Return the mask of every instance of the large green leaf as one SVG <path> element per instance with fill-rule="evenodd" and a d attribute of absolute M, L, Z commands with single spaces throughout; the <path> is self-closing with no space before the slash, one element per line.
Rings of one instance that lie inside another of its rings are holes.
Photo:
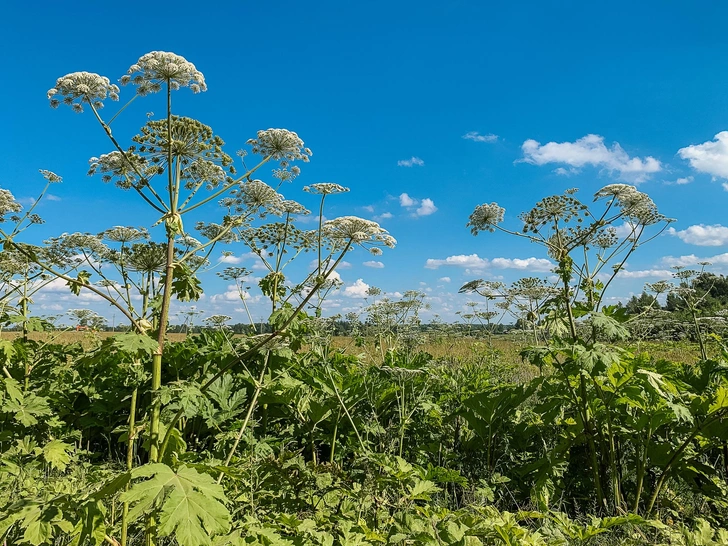
<path fill-rule="evenodd" d="M 211 544 L 211 537 L 229 530 L 231 517 L 229 512 L 223 503 L 227 500 L 221 487 L 209 475 L 199 473 L 193 468 L 182 465 L 177 471 L 164 464 L 154 463 L 136 468 L 132 473 L 133 478 L 151 478 L 137 483 L 128 491 L 121 495 L 121 502 L 127 501 L 135 505 L 128 514 L 131 521 L 148 512 L 159 510 L 160 525 L 159 532 L 161 536 L 174 535 L 180 546 L 198 546 Z"/>

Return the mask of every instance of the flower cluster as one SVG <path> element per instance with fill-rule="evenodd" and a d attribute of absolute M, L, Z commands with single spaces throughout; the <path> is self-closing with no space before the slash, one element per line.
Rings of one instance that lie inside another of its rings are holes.
<path fill-rule="evenodd" d="M 90 104 L 97 108 L 103 108 L 103 101 L 108 97 L 115 101 L 119 100 L 119 86 L 111 84 L 109 79 L 98 74 L 86 72 L 74 72 L 57 79 L 56 85 L 46 93 L 51 107 L 56 108 L 62 103 L 71 106 L 74 111 L 78 113 L 83 112 L 83 102 Z"/>
<path fill-rule="evenodd" d="M 138 155 L 131 153 L 122 154 L 121 152 L 115 151 L 105 154 L 98 157 L 92 157 L 89 161 L 90 167 L 87 174 L 90 176 L 96 174 L 97 172 L 102 174 L 102 181 L 106 183 L 116 179 L 115 183 L 117 187 L 127 190 L 138 185 L 141 181 L 139 173 L 145 176 L 153 174 L 149 170 L 146 159 Z"/>
<path fill-rule="evenodd" d="M 184 58 L 171 52 L 153 51 L 142 56 L 137 63 L 130 67 L 127 74 L 120 79 L 122 85 L 132 84 L 137 86 L 137 94 L 144 95 L 160 91 L 163 83 L 167 83 L 171 89 L 177 90 L 181 87 L 189 87 L 195 93 L 207 90 L 204 75 L 191 63 Z"/>
<path fill-rule="evenodd" d="M 335 243 L 340 242 L 357 244 L 370 247 L 370 252 L 376 255 L 380 254 L 382 250 L 378 247 L 384 246 L 394 248 L 397 241 L 375 222 L 357 217 L 351 216 L 345 216 L 324 222 L 322 229 L 324 235 L 330 240 Z"/>
<path fill-rule="evenodd" d="M 595 194 L 595 201 L 602 198 L 606 198 L 616 202 L 621 209 L 623 214 L 626 219 L 636 224 L 643 225 L 650 225 L 667 220 L 664 216 L 659 213 L 656 205 L 648 195 L 639 191 L 633 186 L 625 184 L 612 184 L 604 187 Z"/>
<path fill-rule="evenodd" d="M 544 226 L 555 226 L 557 223 L 562 224 L 568 223 L 575 219 L 579 223 L 583 222 L 584 217 L 588 216 L 588 207 L 575 198 L 568 192 L 563 195 L 556 195 L 547 197 L 538 202 L 535 207 L 528 212 L 519 216 L 524 223 L 523 233 L 533 232 L 538 233 Z"/>
<path fill-rule="evenodd" d="M 48 170 L 40 169 L 39 171 L 42 176 L 50 183 L 61 183 L 62 181 L 62 177 Z"/>
<path fill-rule="evenodd" d="M 148 230 L 145 228 L 137 228 L 121 226 L 116 226 L 98 234 L 104 239 L 115 242 L 126 243 L 142 240 L 146 240 L 150 238 Z"/>
<path fill-rule="evenodd" d="M 269 213 L 280 215 L 282 212 L 281 208 L 284 200 L 282 195 L 261 180 L 256 179 L 247 182 L 241 183 L 239 188 L 231 191 L 232 198 L 226 198 L 221 200 L 221 204 L 233 209 L 238 213 L 243 213 L 251 211 L 259 211 L 259 216 L 263 217 Z"/>
<path fill-rule="evenodd" d="M 494 232 L 497 225 L 504 220 L 505 209 L 494 202 L 489 204 L 483 204 L 476 207 L 474 211 L 470 216 L 466 227 L 470 227 L 473 235 L 477 235 L 479 232 L 484 231 Z"/>
<path fill-rule="evenodd" d="M 304 186 L 302 191 L 308 192 L 314 194 L 318 194 L 325 195 L 349 192 L 350 189 L 335 183 L 315 183 L 308 186 Z"/>
<path fill-rule="evenodd" d="M 248 144 L 252 146 L 252 152 L 259 155 L 266 156 L 270 156 L 276 160 L 283 160 L 288 161 L 301 160 L 307 163 L 312 153 L 310 149 L 304 147 L 304 143 L 296 133 L 285 129 L 272 129 L 258 131 L 257 138 L 248 140 Z"/>
<path fill-rule="evenodd" d="M 10 218 L 11 221 L 18 221 L 21 219 L 14 214 L 21 211 L 22 207 L 15 199 L 11 192 L 0 188 L 0 223 L 6 222 L 6 215 L 13 214 Z"/>

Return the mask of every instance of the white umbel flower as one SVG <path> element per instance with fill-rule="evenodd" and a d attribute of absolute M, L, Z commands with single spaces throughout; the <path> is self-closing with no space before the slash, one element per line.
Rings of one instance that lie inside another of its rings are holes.
<path fill-rule="evenodd" d="M 133 84 L 137 86 L 137 94 L 144 95 L 160 91 L 163 83 L 168 83 L 171 88 L 176 90 L 182 87 L 189 87 L 195 94 L 207 90 L 204 75 L 190 62 L 183 57 L 170 52 L 154 51 L 142 56 L 137 63 L 130 67 L 127 74 L 120 79 L 122 85 Z"/>
<path fill-rule="evenodd" d="M 349 242 L 367 247 L 380 247 L 385 246 L 390 248 L 394 248 L 396 244 L 396 240 L 388 234 L 387 230 L 383 229 L 376 222 L 353 216 L 345 216 L 324 222 L 322 229 L 324 235 L 329 239 L 333 241 Z"/>
<path fill-rule="evenodd" d="M 11 192 L 0 188 L 0 223 L 5 222 L 6 220 L 5 216 L 9 214 L 14 214 L 19 212 L 22 210 L 22 206 L 17 202 Z"/>
<path fill-rule="evenodd" d="M 252 146 L 252 152 L 259 155 L 270 156 L 276 160 L 283 160 L 287 161 L 300 160 L 307 163 L 312 153 L 310 149 L 304 147 L 304 143 L 296 133 L 285 129 L 272 129 L 258 131 L 257 138 L 248 140 L 248 144 Z"/>
<path fill-rule="evenodd" d="M 46 93 L 51 107 L 56 108 L 62 103 L 71 106 L 74 111 L 79 113 L 83 111 L 83 103 L 92 104 L 97 108 L 103 108 L 103 101 L 108 97 L 115 101 L 119 100 L 119 86 L 111 84 L 109 79 L 98 74 L 86 72 L 74 72 L 57 79 L 56 85 Z"/>

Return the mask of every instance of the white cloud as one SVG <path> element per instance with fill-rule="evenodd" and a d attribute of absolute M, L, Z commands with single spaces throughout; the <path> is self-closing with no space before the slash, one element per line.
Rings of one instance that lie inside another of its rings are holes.
<path fill-rule="evenodd" d="M 451 282 L 451 278 L 447 276 L 446 276 L 438 279 L 438 280 L 442 282 L 449 283 Z"/>
<path fill-rule="evenodd" d="M 404 207 L 411 207 L 416 205 L 417 201 L 413 199 L 406 193 L 402 193 L 399 197 L 399 201 L 401 206 Z"/>
<path fill-rule="evenodd" d="M 491 262 L 492 266 L 499 269 L 510 269 L 527 270 L 537 272 L 548 272 L 552 270 L 554 266 L 548 259 L 531 257 L 524 259 L 494 258 Z"/>
<path fill-rule="evenodd" d="M 421 206 L 417 208 L 416 213 L 419 216 L 427 216 L 432 214 L 438 210 L 433 201 L 428 198 L 426 198 L 421 201 Z"/>
<path fill-rule="evenodd" d="M 220 257 L 219 262 L 222 263 L 233 264 L 237 264 L 243 261 L 244 259 L 242 256 L 226 255 Z"/>
<path fill-rule="evenodd" d="M 477 254 L 472 254 L 470 255 L 458 255 L 450 256 L 444 259 L 427 259 L 425 266 L 428 269 L 437 269 L 442 266 L 454 266 L 471 268 L 482 269 L 486 268 L 488 265 L 488 260 L 480 258 Z"/>
<path fill-rule="evenodd" d="M 419 199 L 411 197 L 406 193 L 402 193 L 399 197 L 399 202 L 401 206 L 410 209 L 417 207 L 416 210 L 412 211 L 412 216 L 427 216 L 433 214 L 438 210 L 433 200 L 429 198 Z"/>
<path fill-rule="evenodd" d="M 661 165 L 658 160 L 650 156 L 643 159 L 639 157 L 630 157 L 619 144 L 615 142 L 610 149 L 604 143 L 604 136 L 589 134 L 573 142 L 550 142 L 543 145 L 532 139 L 526 140 L 522 146 L 524 157 L 523 161 L 537 165 L 542 165 L 550 163 L 562 163 L 576 169 L 589 165 L 612 172 L 617 172 L 621 178 L 637 183 L 646 180 L 651 174 L 661 171 Z M 564 175 L 569 171 L 563 170 Z"/>
<path fill-rule="evenodd" d="M 62 200 L 61 197 L 57 196 L 53 194 L 46 194 L 43 198 L 49 201 L 60 201 Z"/>
<path fill-rule="evenodd" d="M 384 220 L 387 219 L 391 219 L 393 216 L 393 214 L 389 212 L 385 212 L 380 215 L 375 216 L 372 218 L 376 221 Z"/>
<path fill-rule="evenodd" d="M 409 159 L 405 160 L 399 160 L 396 165 L 403 167 L 424 166 L 424 161 L 418 157 L 413 156 Z"/>
<path fill-rule="evenodd" d="M 662 259 L 662 263 L 668 266 L 678 266 L 683 267 L 696 265 L 702 262 L 708 262 L 714 265 L 724 265 L 728 264 L 728 253 L 724 253 L 710 257 L 699 257 L 693 254 L 689 255 L 684 255 L 679 257 L 667 256 Z"/>
<path fill-rule="evenodd" d="M 346 269 L 351 269 L 352 265 L 350 262 L 346 261 L 341 261 L 337 267 L 337 270 Z M 318 266 L 318 259 L 314 259 L 309 262 L 309 269 L 313 270 L 314 269 Z"/>
<path fill-rule="evenodd" d="M 346 296 L 354 298 L 367 298 L 367 291 L 371 287 L 367 284 L 360 278 L 353 284 L 345 288 L 343 293 Z"/>
<path fill-rule="evenodd" d="M 494 134 L 490 134 L 482 135 L 478 133 L 480 132 L 475 131 L 471 131 L 462 136 L 463 139 L 472 140 L 476 142 L 485 142 L 490 143 L 498 141 L 498 136 Z"/>
<path fill-rule="evenodd" d="M 714 177 L 728 178 L 728 131 L 722 131 L 715 135 L 714 140 L 705 142 L 701 144 L 691 145 L 678 150 L 678 155 L 683 159 L 687 159 L 693 169 L 699 172 L 710 174 Z"/>
<path fill-rule="evenodd" d="M 669 270 L 661 269 L 651 269 L 647 270 L 638 270 L 634 271 L 622 270 L 618 273 L 618 276 L 624 278 L 645 278 L 649 277 L 666 278 L 671 278 L 673 272 Z"/>
<path fill-rule="evenodd" d="M 362 209 L 367 212 L 372 213 L 374 212 L 374 206 L 370 205 L 366 205 L 368 206 L 363 206 Z"/>
<path fill-rule="evenodd" d="M 708 225 L 701 224 L 690 226 L 683 230 L 678 231 L 673 228 L 669 228 L 667 232 L 671 235 L 676 236 L 686 243 L 701 246 L 722 246 L 728 244 L 728 228 L 719 224 L 713 225 Z"/>
<path fill-rule="evenodd" d="M 488 268 L 525 270 L 536 272 L 548 272 L 555 266 L 547 259 L 531 257 L 526 259 L 512 258 L 495 258 L 491 260 L 481 258 L 476 254 L 469 255 L 458 255 L 450 256 L 444 259 L 427 259 L 425 268 L 432 269 L 437 269 L 442 266 L 454 266 L 478 270 L 482 270 Z"/>
<path fill-rule="evenodd" d="M 688 176 L 686 177 L 682 177 L 678 178 L 673 182 L 669 182 L 666 184 L 671 185 L 686 185 L 691 183 L 695 180 L 693 176 Z"/>
<path fill-rule="evenodd" d="M 363 265 L 367 267 L 374 268 L 384 268 L 385 266 L 381 261 L 377 261 L 371 260 L 372 261 L 367 261 L 362 264 Z"/>

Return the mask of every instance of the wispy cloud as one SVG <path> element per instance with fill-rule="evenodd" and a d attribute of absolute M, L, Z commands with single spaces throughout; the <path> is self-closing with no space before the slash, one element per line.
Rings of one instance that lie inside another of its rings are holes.
<path fill-rule="evenodd" d="M 450 256 L 444 259 L 427 259 L 425 266 L 428 269 L 437 269 L 442 266 L 454 266 L 477 270 L 484 270 L 489 268 L 526 270 L 536 272 L 548 272 L 552 270 L 554 266 L 549 260 L 541 258 L 532 257 L 523 259 L 517 258 L 503 258 L 501 257 L 490 260 L 480 257 L 476 254 L 469 255 L 456 255 Z"/>
<path fill-rule="evenodd" d="M 376 221 L 378 221 L 387 219 L 391 219 L 393 216 L 393 214 L 389 212 L 384 212 L 383 214 L 377 215 L 372 218 Z"/>
<path fill-rule="evenodd" d="M 361 265 L 372 268 L 383 268 L 385 267 L 384 262 L 371 260 L 372 261 L 366 261 Z"/>
<path fill-rule="evenodd" d="M 60 201 L 62 200 L 61 197 L 57 196 L 53 194 L 46 194 L 43 198 L 49 201 Z"/>
<path fill-rule="evenodd" d="M 709 174 L 714 177 L 723 178 L 728 178 L 728 131 L 722 131 L 715 135 L 713 141 L 707 141 L 701 144 L 691 145 L 678 150 L 678 154 L 681 158 L 689 161 L 691 167 L 699 172 Z"/>
<path fill-rule="evenodd" d="M 418 157 L 413 156 L 409 159 L 403 160 L 399 160 L 396 165 L 403 167 L 424 166 L 424 161 Z"/>
<path fill-rule="evenodd" d="M 589 134 L 573 142 L 550 142 L 542 145 L 535 140 L 531 139 L 525 141 L 522 146 L 524 157 L 522 161 L 540 166 L 552 163 L 568 165 L 572 169 L 559 168 L 556 173 L 563 174 L 572 174 L 587 165 L 603 169 L 611 173 L 618 173 L 620 178 L 636 183 L 644 181 L 652 174 L 661 171 L 662 167 L 658 160 L 650 156 L 643 159 L 639 157 L 630 157 L 624 149 L 616 142 L 609 149 L 604 143 L 604 136 Z"/>
<path fill-rule="evenodd" d="M 463 139 L 470 140 L 477 142 L 481 142 L 492 143 L 498 141 L 498 135 L 492 134 L 481 135 L 478 131 L 471 131 L 462 136 Z"/>

